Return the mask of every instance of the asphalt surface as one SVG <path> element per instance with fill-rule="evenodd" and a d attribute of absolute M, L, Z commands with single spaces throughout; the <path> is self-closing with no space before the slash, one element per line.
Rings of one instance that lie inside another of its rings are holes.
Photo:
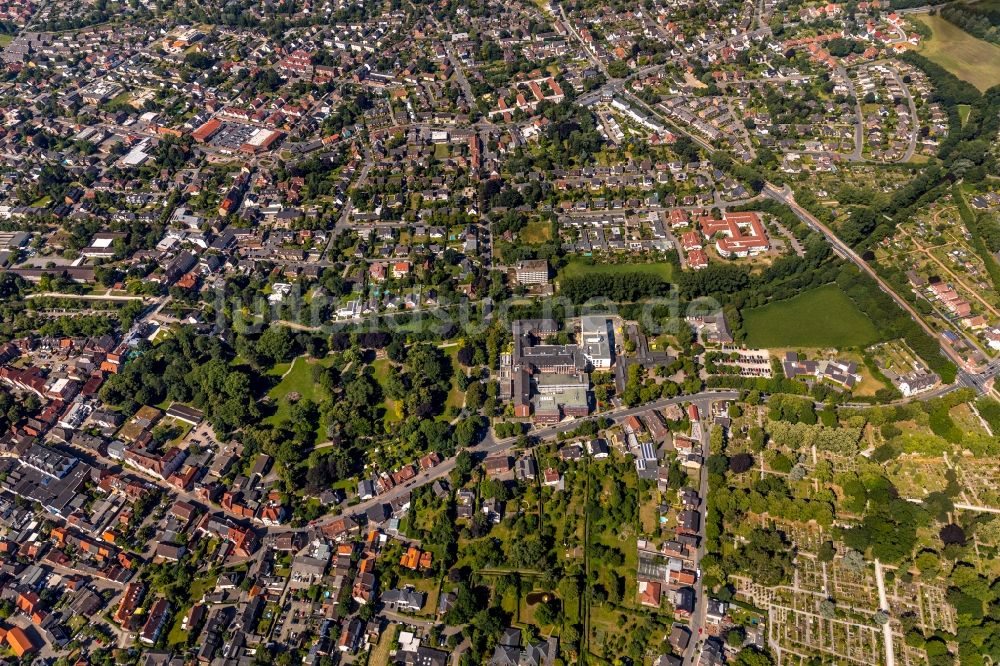
<path fill-rule="evenodd" d="M 838 255 L 854 264 L 876 282 L 881 290 L 888 295 L 932 338 L 940 340 L 939 334 L 930 327 L 906 300 L 896 293 L 889 284 L 884 281 L 871 266 L 858 255 L 852 248 L 837 237 L 831 230 L 795 201 L 793 194 L 787 185 L 782 190 L 770 183 L 766 183 L 764 192 L 767 196 L 788 206 L 807 225 L 824 235 Z M 965 362 L 955 350 L 948 345 L 940 344 L 940 350 L 961 370 L 959 374 L 959 383 L 973 388 L 983 393 L 986 380 L 997 375 L 1000 370 L 997 362 L 992 362 L 978 372 L 969 371 Z"/>
<path fill-rule="evenodd" d="M 630 416 L 665 407 L 673 404 L 692 403 L 697 405 L 703 414 L 707 414 L 711 403 L 724 400 L 736 400 L 739 396 L 739 391 L 706 391 L 696 394 L 663 399 L 637 407 L 614 410 L 529 431 L 526 436 L 542 441 L 550 440 L 561 433 L 573 430 L 586 421 L 602 418 L 609 418 L 619 422 Z M 422 472 L 409 482 L 399 485 L 380 495 L 346 508 L 341 515 L 358 515 L 377 505 L 389 503 L 410 493 L 414 488 L 447 476 L 455 468 L 456 458 L 453 456 L 441 462 L 438 466 Z M 478 445 L 467 450 L 480 457 L 493 455 L 508 449 L 517 441 L 518 437 L 495 439 L 491 430 Z M 342 516 L 329 516 L 316 521 L 299 531 L 318 529 L 335 521 Z M 268 528 L 268 532 L 281 532 L 288 531 L 287 527 L 276 526 Z"/>

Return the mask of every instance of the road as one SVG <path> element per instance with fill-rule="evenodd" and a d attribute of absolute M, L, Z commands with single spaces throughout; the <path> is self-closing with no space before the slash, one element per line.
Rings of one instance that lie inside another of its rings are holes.
<path fill-rule="evenodd" d="M 691 629 L 692 635 L 690 643 L 683 656 L 685 664 L 697 664 L 700 656 L 696 646 L 705 635 L 703 631 L 706 623 L 707 601 L 700 573 L 695 588 L 695 611 L 691 618 Z M 703 465 L 699 472 L 700 476 L 699 493 L 701 500 L 699 511 L 700 517 L 699 532 L 700 536 L 695 563 L 699 571 L 701 559 L 705 554 L 705 529 L 707 518 L 707 500 L 709 491 L 708 472 Z M 702 451 L 703 457 L 706 461 L 710 454 L 710 427 L 706 417 L 711 413 L 706 409 L 699 408 L 703 425 L 702 438 Z"/>
<path fill-rule="evenodd" d="M 607 209 L 601 210 L 572 211 L 558 214 L 558 220 L 567 220 L 595 218 L 599 220 L 611 217 L 625 217 L 625 209 Z M 761 200 L 764 195 L 756 195 L 752 197 L 732 200 L 723 200 L 717 190 L 714 202 L 710 205 L 721 209 L 744 206 Z M 668 212 L 673 209 L 688 211 L 704 211 L 709 205 L 703 204 L 684 206 L 664 206 L 655 204 L 643 206 L 643 211 L 660 212 Z"/>
<path fill-rule="evenodd" d="M 456 303 L 444 304 L 431 307 L 419 307 L 412 309 L 403 309 L 392 311 L 375 312 L 352 318 L 333 318 L 323 323 L 311 324 L 305 324 L 288 320 L 274 320 L 270 323 L 287 327 L 297 331 L 326 332 L 339 325 L 346 325 L 355 326 L 361 322 L 377 320 L 391 320 L 396 317 L 405 315 L 412 316 L 428 316 L 440 312 L 448 311 L 458 307 L 475 307 L 464 301 Z"/>
<path fill-rule="evenodd" d="M 764 13 L 764 0 L 758 0 L 755 7 L 755 23 L 756 21 L 759 30 L 770 29 Z"/>
<path fill-rule="evenodd" d="M 662 69 L 665 65 L 652 65 L 643 68 L 632 73 L 624 79 L 614 79 L 595 89 L 576 98 L 576 103 L 582 106 L 587 106 L 592 105 L 606 96 L 611 96 L 624 90 L 626 86 L 630 81 L 647 76 L 658 70 Z"/>
<path fill-rule="evenodd" d="M 1000 319 L 1000 312 L 990 302 L 983 298 L 978 289 L 972 288 L 958 275 L 935 255 L 931 250 L 936 248 L 923 246 L 919 241 L 917 237 L 908 232 L 904 231 L 919 251 L 932 261 L 937 264 L 942 271 L 947 274 L 950 280 L 958 284 L 984 307 L 988 311 L 996 318 Z"/>
<path fill-rule="evenodd" d="M 541 441 L 553 438 L 560 433 L 574 430 L 584 422 L 601 418 L 610 418 L 617 422 L 652 409 L 660 409 L 672 404 L 679 404 L 689 402 L 696 404 L 703 414 L 707 414 L 712 402 L 738 399 L 739 391 L 706 391 L 698 394 L 663 399 L 637 407 L 619 409 L 569 421 L 530 431 L 526 434 Z M 413 488 L 430 483 L 447 475 L 455 468 L 456 456 L 443 461 L 437 466 L 421 473 L 407 483 L 394 487 L 387 492 L 347 508 L 344 512 L 353 515 L 358 515 L 377 505 L 387 504 L 410 493 Z M 507 449 L 517 441 L 518 436 L 496 440 L 490 432 L 479 444 L 469 450 L 475 454 L 489 456 L 499 453 Z M 297 531 L 306 531 L 321 527 L 337 520 L 340 516 L 329 516 L 316 521 L 309 526 Z M 286 532 L 289 528 L 280 526 L 268 527 L 267 532 Z"/>
<path fill-rule="evenodd" d="M 879 597 L 880 608 L 887 613 L 890 611 L 885 590 L 884 577 L 882 566 L 880 561 L 876 558 L 875 567 L 876 579 Z M 886 656 L 886 666 L 895 666 L 894 648 L 891 624 L 888 620 L 882 627 L 884 639 Z"/>
<path fill-rule="evenodd" d="M 450 41 L 445 41 L 445 47 L 446 53 L 454 71 L 454 73 L 466 99 L 467 106 L 471 110 L 475 108 L 475 96 L 466 76 L 461 62 L 456 54 Z"/>
<path fill-rule="evenodd" d="M 606 77 L 611 78 L 604 64 L 590 49 L 584 42 L 582 38 L 577 31 L 576 28 L 567 17 L 564 8 L 560 2 L 559 9 L 560 20 L 566 28 L 575 38 L 592 64 L 600 70 Z"/>
<path fill-rule="evenodd" d="M 30 19 L 25 24 L 23 28 L 17 32 L 18 36 L 31 32 L 38 17 L 42 15 L 47 8 L 50 2 L 42 2 L 32 15 Z"/>
<path fill-rule="evenodd" d="M 851 153 L 847 157 L 848 160 L 856 162 L 863 160 L 864 132 L 864 117 L 860 99 L 858 98 L 856 89 L 854 83 L 846 69 L 841 64 L 836 69 L 836 74 L 843 79 L 850 90 L 850 94 L 855 100 L 855 107 L 856 115 L 855 128 L 854 147 Z"/>
<path fill-rule="evenodd" d="M 826 237 L 838 255 L 853 263 L 876 282 L 882 291 L 888 295 L 932 338 L 939 339 L 939 334 L 929 326 L 907 301 L 897 294 L 852 248 L 837 237 L 836 234 L 795 201 L 792 190 L 786 185 L 782 190 L 770 183 L 766 183 L 764 191 L 767 196 L 788 206 L 806 224 Z M 940 349 L 960 368 L 965 368 L 965 362 L 951 347 L 942 344 Z"/>
<path fill-rule="evenodd" d="M 970 511 L 996 514 L 1000 514 L 1000 508 L 996 507 L 990 507 L 973 505 L 965 503 L 955 503 L 954 506 L 957 509 Z"/>
<path fill-rule="evenodd" d="M 902 79 L 894 68 L 891 70 L 892 76 L 896 83 L 904 93 L 908 104 L 910 117 L 910 135 L 907 149 L 900 161 L 904 163 L 909 162 L 912 158 L 915 152 L 917 144 L 917 137 L 920 127 L 920 123 L 914 100 L 908 86 Z"/>
<path fill-rule="evenodd" d="M 716 148 L 699 135 L 689 131 L 684 127 L 669 113 L 668 108 L 663 102 L 657 104 L 657 108 L 661 110 L 654 113 L 655 116 L 664 120 L 669 126 L 674 128 L 680 134 L 684 134 L 702 148 L 710 155 L 716 153 Z"/>
<path fill-rule="evenodd" d="M 328 255 L 333 244 L 341 232 L 345 229 L 350 218 L 350 214 L 353 208 L 349 193 L 350 189 L 363 184 L 374 163 L 373 155 L 370 149 L 366 148 L 363 163 L 357 175 L 352 184 L 345 193 L 346 200 L 342 211 L 335 225 L 335 231 L 330 236 L 330 240 L 324 253 L 324 257 Z"/>
<path fill-rule="evenodd" d="M 143 301 L 147 299 L 143 296 L 121 295 L 111 295 L 77 294 L 58 292 L 41 292 L 26 295 L 25 298 L 29 299 L 38 298 L 62 298 L 80 300 L 105 301 L 119 301 L 123 302 L 132 301 Z"/>
<path fill-rule="evenodd" d="M 970 368 L 957 352 L 949 345 L 943 343 L 939 334 L 930 327 L 908 302 L 896 293 L 852 248 L 842 241 L 826 226 L 801 206 L 795 202 L 792 190 L 786 185 L 782 190 L 770 183 L 766 183 L 764 193 L 771 198 L 788 206 L 804 222 L 813 229 L 823 234 L 839 256 L 853 263 L 876 282 L 882 291 L 891 297 L 929 336 L 938 341 L 943 354 L 959 368 L 956 387 L 973 388 L 978 394 L 985 394 L 990 391 L 989 382 L 1000 374 L 1000 359 L 995 359 L 982 367 Z M 976 348 L 972 342 L 967 340 L 967 344 L 972 348 Z M 964 337 L 964 332 L 958 332 Z"/>

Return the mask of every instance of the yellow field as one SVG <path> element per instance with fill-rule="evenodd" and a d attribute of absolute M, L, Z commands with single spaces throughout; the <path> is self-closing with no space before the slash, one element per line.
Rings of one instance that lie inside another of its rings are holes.
<path fill-rule="evenodd" d="M 548 221 L 542 220 L 537 220 L 528 223 L 520 232 L 520 239 L 523 243 L 530 244 L 541 244 L 552 240 L 551 225 Z"/>
<path fill-rule="evenodd" d="M 937 15 L 921 14 L 913 17 L 930 28 L 933 34 L 931 38 L 924 40 L 918 50 L 920 54 L 937 63 L 960 78 L 966 80 L 982 91 L 1000 83 L 1000 47 L 974 37 L 958 27 Z"/>

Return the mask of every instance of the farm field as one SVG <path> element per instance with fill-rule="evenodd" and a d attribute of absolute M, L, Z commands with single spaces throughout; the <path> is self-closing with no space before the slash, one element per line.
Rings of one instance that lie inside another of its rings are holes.
<path fill-rule="evenodd" d="M 577 277 L 585 275 L 607 275 L 630 272 L 654 274 L 659 276 L 666 280 L 671 280 L 673 273 L 673 265 L 667 262 L 640 263 L 630 264 L 616 264 L 594 263 L 586 259 L 573 258 L 559 272 L 559 277 Z"/>
<path fill-rule="evenodd" d="M 839 288 L 833 285 L 827 285 L 803 293 L 790 299 L 776 302 L 744 312 L 744 326 L 747 332 L 747 344 L 753 347 L 855 347 L 867 345 L 878 340 L 878 333 L 872 323 Z"/>
<path fill-rule="evenodd" d="M 923 41 L 917 52 L 940 65 L 957 76 L 971 83 L 979 89 L 984 90 L 1000 83 L 1000 47 L 976 38 L 941 17 L 922 14 L 913 18 L 932 30 L 932 37 Z"/>

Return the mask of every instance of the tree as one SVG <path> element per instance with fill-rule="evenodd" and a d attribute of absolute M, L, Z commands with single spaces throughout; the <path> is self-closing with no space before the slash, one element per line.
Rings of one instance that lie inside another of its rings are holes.
<path fill-rule="evenodd" d="M 700 157 L 700 152 L 698 146 L 691 138 L 686 135 L 678 135 L 671 148 L 685 164 L 698 161 Z"/>
<path fill-rule="evenodd" d="M 609 76 L 620 79 L 629 75 L 629 69 L 626 63 L 622 60 L 616 60 L 607 65 L 607 71 Z"/>
<path fill-rule="evenodd" d="M 547 600 L 539 603 L 535 609 L 534 614 L 535 621 L 541 626 L 547 626 L 555 624 L 558 618 L 558 613 L 557 602 L 553 600 Z"/>
<path fill-rule="evenodd" d="M 455 442 L 457 446 L 464 449 L 475 445 L 481 437 L 486 425 L 486 420 L 480 416 L 476 416 L 460 420 L 455 429 Z"/>
<path fill-rule="evenodd" d="M 942 541 L 946 546 L 950 544 L 965 545 L 966 541 L 966 535 L 963 529 L 958 524 L 950 523 L 941 528 L 940 537 Z"/>
<path fill-rule="evenodd" d="M 848 550 L 844 555 L 841 561 L 841 565 L 851 573 L 857 574 L 863 571 L 866 567 L 864 556 L 859 552 L 855 550 Z"/>
<path fill-rule="evenodd" d="M 446 622 L 450 625 L 461 625 L 466 624 L 475 616 L 478 609 L 478 600 L 470 587 L 465 583 L 461 583 L 456 592 L 456 598 L 451 608 L 446 615 Z"/>
<path fill-rule="evenodd" d="M 783 534 L 773 529 L 763 529 L 754 531 L 732 558 L 732 562 L 741 571 L 753 575 L 756 581 L 769 586 L 778 585 L 787 580 L 793 568 L 794 549 L 786 540 Z"/>
<path fill-rule="evenodd" d="M 470 474 L 473 468 L 474 464 L 471 453 L 466 450 L 461 450 L 456 457 L 454 470 L 459 477 L 464 479 Z"/>
<path fill-rule="evenodd" d="M 475 348 L 468 344 L 467 344 L 460 348 L 456 356 L 459 363 L 466 367 L 471 367 L 474 363 Z"/>
<path fill-rule="evenodd" d="M 467 388 L 465 401 L 467 408 L 474 411 L 478 411 L 483 405 L 486 395 L 485 388 L 482 382 L 478 381 L 472 381 Z"/>
<path fill-rule="evenodd" d="M 284 326 L 275 325 L 268 328 L 257 341 L 256 350 L 259 355 L 269 360 L 272 365 L 281 362 L 291 360 L 295 345 L 295 341 L 290 330 Z"/>
<path fill-rule="evenodd" d="M 790 473 L 793 463 L 789 457 L 780 452 L 775 452 L 770 458 L 769 465 L 770 463 L 771 468 L 778 472 L 785 473 Z"/>
<path fill-rule="evenodd" d="M 735 666 L 773 666 L 774 661 L 769 652 L 752 646 L 745 648 L 739 652 L 736 658 L 732 663 Z"/>
<path fill-rule="evenodd" d="M 571 650 L 576 648 L 580 638 L 580 632 L 576 625 L 572 624 L 567 626 L 564 630 L 562 636 L 562 641 L 563 645 L 569 647 Z"/>
<path fill-rule="evenodd" d="M 739 453 L 729 458 L 729 470 L 735 473 L 740 474 L 747 472 L 754 467 L 754 459 L 752 455 L 748 453 Z"/>

